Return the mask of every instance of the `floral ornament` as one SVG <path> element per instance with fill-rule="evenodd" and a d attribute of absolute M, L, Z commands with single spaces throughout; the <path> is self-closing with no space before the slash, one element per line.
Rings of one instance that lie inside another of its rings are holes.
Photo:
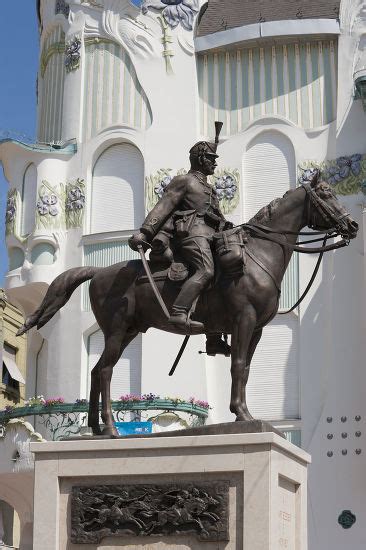
<path fill-rule="evenodd" d="M 65 63 L 66 71 L 69 72 L 76 70 L 80 65 L 80 55 L 81 41 L 79 37 L 75 37 L 65 45 Z"/>
<path fill-rule="evenodd" d="M 211 176 L 211 183 L 216 191 L 217 196 L 220 202 L 221 211 L 225 214 L 229 214 L 236 208 L 239 202 L 239 191 L 240 175 L 238 170 L 229 171 L 227 168 L 219 171 L 213 176 Z"/>
<path fill-rule="evenodd" d="M 6 206 L 6 213 L 5 220 L 6 230 L 6 234 L 14 233 L 15 229 L 15 225 L 17 208 L 17 193 L 16 189 L 11 189 L 8 194 Z"/>
<path fill-rule="evenodd" d="M 173 176 L 167 175 L 166 176 L 165 175 L 154 188 L 156 195 L 158 195 L 159 199 L 161 198 L 165 190 L 165 189 L 171 181 Z"/>
<path fill-rule="evenodd" d="M 52 194 L 46 194 L 41 197 L 37 202 L 37 207 L 38 213 L 42 216 L 49 214 L 52 216 L 56 216 L 59 212 L 57 205 L 58 200 L 55 194 L 51 193 Z"/>
<path fill-rule="evenodd" d="M 65 204 L 66 224 L 67 228 L 77 227 L 81 227 L 82 225 L 84 208 L 85 204 L 85 187 L 84 180 L 78 178 L 74 184 L 68 183 L 66 187 L 66 200 Z"/>
<path fill-rule="evenodd" d="M 309 169 L 303 170 L 303 172 L 299 178 L 298 179 L 299 184 L 302 185 L 312 182 L 314 176 L 317 171 L 317 169 L 315 168 L 311 168 Z"/>
<path fill-rule="evenodd" d="M 64 18 L 68 18 L 70 11 L 70 7 L 68 3 L 64 0 L 56 0 L 55 9 L 55 14 L 62 14 L 66 17 Z"/>
<path fill-rule="evenodd" d="M 162 14 L 166 22 L 172 29 L 176 28 L 180 23 L 183 28 L 189 31 L 192 31 L 194 18 L 199 10 L 199 0 L 144 0 L 141 5 L 142 13 L 146 14 L 150 8 L 151 9 L 162 10 Z"/>
<path fill-rule="evenodd" d="M 336 160 L 336 164 L 330 165 L 327 171 L 324 175 L 330 185 L 335 185 L 348 177 L 352 174 L 357 177 L 361 171 L 361 162 L 362 156 L 359 154 L 355 154 L 349 157 L 343 156 Z"/>
<path fill-rule="evenodd" d="M 356 194 L 360 192 L 366 194 L 366 155 L 356 154 L 348 156 L 343 156 L 331 161 L 326 161 L 319 163 L 312 161 L 307 161 L 301 164 L 298 168 L 302 172 L 298 180 L 300 184 L 306 182 L 311 173 L 315 168 L 321 171 L 321 179 L 325 181 L 331 185 L 336 194 L 341 195 L 347 195 Z"/>
<path fill-rule="evenodd" d="M 37 228 L 47 228 L 45 229 L 61 227 L 63 219 L 64 207 L 64 195 L 65 193 L 63 184 L 59 184 L 59 189 L 53 187 L 45 180 L 43 180 L 38 193 L 39 197 L 36 204 L 37 216 Z"/>

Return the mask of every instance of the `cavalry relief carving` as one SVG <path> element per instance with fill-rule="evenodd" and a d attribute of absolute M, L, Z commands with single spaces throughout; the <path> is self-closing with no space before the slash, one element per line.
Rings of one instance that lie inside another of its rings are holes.
<path fill-rule="evenodd" d="M 103 538 L 113 536 L 145 536 L 196 535 L 199 540 L 210 541 L 229 541 L 228 518 L 228 498 L 229 484 L 226 480 L 213 483 L 141 485 L 103 485 L 90 487 L 80 486 L 72 488 L 71 509 L 71 542 L 75 544 L 99 543 Z"/>

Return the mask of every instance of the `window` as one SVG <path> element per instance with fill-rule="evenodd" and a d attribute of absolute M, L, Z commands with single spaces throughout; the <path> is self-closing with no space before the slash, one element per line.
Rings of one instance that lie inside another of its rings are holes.
<path fill-rule="evenodd" d="M 24 383 L 24 380 L 16 364 L 16 349 L 12 347 L 5 343 L 3 353 L 2 378 L 2 383 L 9 389 L 16 393 L 19 393 L 19 382 Z"/>
<path fill-rule="evenodd" d="M 91 233 L 98 233 L 125 230 L 131 232 L 141 224 L 144 218 L 144 165 L 143 158 L 137 147 L 127 143 L 123 143 L 110 147 L 101 154 L 94 167 L 92 185 L 91 218 Z"/>

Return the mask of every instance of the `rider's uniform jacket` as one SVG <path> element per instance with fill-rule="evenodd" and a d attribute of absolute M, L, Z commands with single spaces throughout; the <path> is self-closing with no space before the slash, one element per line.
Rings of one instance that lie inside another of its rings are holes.
<path fill-rule="evenodd" d="M 142 225 L 141 230 L 151 240 L 158 232 L 169 218 L 173 216 L 178 237 L 193 236 L 199 236 L 210 237 L 215 231 L 219 231 L 226 221 L 220 209 L 219 202 L 216 191 L 207 181 L 207 177 L 199 172 L 191 171 L 187 174 L 174 177 L 165 190 L 163 195 L 156 205 L 150 212 Z"/>

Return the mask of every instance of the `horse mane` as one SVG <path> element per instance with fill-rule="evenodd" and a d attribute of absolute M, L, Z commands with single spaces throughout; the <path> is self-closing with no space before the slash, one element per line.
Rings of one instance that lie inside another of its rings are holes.
<path fill-rule="evenodd" d="M 261 208 L 249 221 L 249 223 L 261 223 L 270 221 L 275 213 L 282 204 L 289 194 L 295 190 L 289 190 L 284 194 L 282 198 L 276 198 L 267 205 Z"/>

